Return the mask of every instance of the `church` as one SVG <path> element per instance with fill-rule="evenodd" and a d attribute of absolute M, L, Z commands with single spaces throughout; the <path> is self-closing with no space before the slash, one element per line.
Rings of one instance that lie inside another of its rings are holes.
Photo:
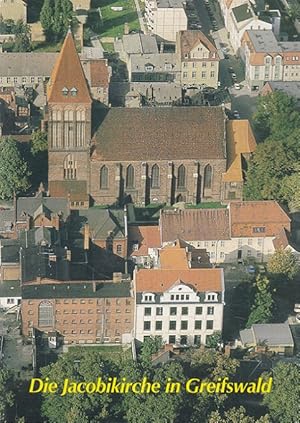
<path fill-rule="evenodd" d="M 51 196 L 68 198 L 72 209 L 87 208 L 91 205 L 120 205 L 130 201 L 142 206 L 152 203 L 165 203 L 171 205 L 181 201 L 194 204 L 202 202 L 224 202 L 242 199 L 245 161 L 255 149 L 256 143 L 248 120 L 228 121 L 223 107 L 207 107 L 120 108 L 94 109 L 88 85 L 79 58 L 71 31 L 69 30 L 50 78 L 47 95 L 47 116 L 49 160 L 48 188 Z M 98 114 L 102 115 L 100 120 Z"/>

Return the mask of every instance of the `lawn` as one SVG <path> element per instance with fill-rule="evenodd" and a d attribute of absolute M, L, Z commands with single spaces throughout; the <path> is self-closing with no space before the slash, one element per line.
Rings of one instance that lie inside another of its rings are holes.
<path fill-rule="evenodd" d="M 32 42 L 32 48 L 34 51 L 35 52 L 58 52 L 61 50 L 62 42 L 62 41 L 58 42 L 51 42 L 53 43 L 47 42 Z"/>
<path fill-rule="evenodd" d="M 190 209 L 194 209 L 192 208 L 199 209 L 211 209 L 222 208 L 226 208 L 226 205 L 222 205 L 221 203 L 217 202 L 202 202 L 204 203 L 194 204 L 187 204 L 186 203 L 185 208 Z"/>
<path fill-rule="evenodd" d="M 94 0 L 92 3 L 92 11 L 89 15 L 87 25 L 95 32 L 99 34 L 103 37 L 115 37 L 123 35 L 124 31 L 124 24 L 128 22 L 130 31 L 140 29 L 139 23 L 135 7 L 134 0 Z M 113 11 L 110 7 L 123 7 L 123 11 Z M 102 22 L 97 11 L 99 7 L 101 8 Z"/>

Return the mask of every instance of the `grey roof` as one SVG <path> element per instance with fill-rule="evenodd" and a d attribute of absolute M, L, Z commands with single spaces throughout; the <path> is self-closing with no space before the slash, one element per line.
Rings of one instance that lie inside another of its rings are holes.
<path fill-rule="evenodd" d="M 42 243 L 47 243 L 45 244 L 51 245 L 52 241 L 51 231 L 47 228 L 43 227 L 40 227 L 35 230 L 34 238 L 35 236 L 35 244 L 38 245 Z"/>
<path fill-rule="evenodd" d="M 70 213 L 67 199 L 51 197 L 20 197 L 17 201 L 17 220 L 24 220 L 25 216 L 24 213 L 28 215 L 36 217 L 39 210 L 42 212 L 46 210 L 48 215 L 52 213 L 61 213 L 64 220 L 68 217 Z"/>
<path fill-rule="evenodd" d="M 183 0 L 157 0 L 157 7 L 160 8 L 183 8 L 185 2 L 187 1 Z"/>
<path fill-rule="evenodd" d="M 88 223 L 89 225 L 92 239 L 107 239 L 110 233 L 111 233 L 114 238 L 122 238 L 125 236 L 124 223 L 124 214 L 123 210 L 100 209 L 96 207 L 93 207 L 86 210 L 79 210 L 79 218 L 83 218 L 83 224 Z"/>
<path fill-rule="evenodd" d="M 282 50 L 274 34 L 271 30 L 248 30 L 247 32 L 256 52 L 264 52 L 269 53 L 273 52 L 278 53 L 282 52 Z"/>
<path fill-rule="evenodd" d="M 251 329 L 247 329 L 240 331 L 240 335 L 242 343 L 246 345 L 249 344 L 259 344 L 264 343 L 269 346 L 294 346 L 294 343 L 291 331 L 289 325 L 286 323 L 274 323 L 270 324 L 256 324 L 252 325 Z"/>
<path fill-rule="evenodd" d="M 285 345 L 294 346 L 294 343 L 291 331 L 289 325 L 285 323 L 278 324 L 254 324 L 252 327 L 253 332 L 256 343 L 265 342 L 268 346 L 279 345 Z"/>
<path fill-rule="evenodd" d="M 152 65 L 154 68 L 153 72 L 162 72 L 179 71 L 180 67 L 178 65 L 178 59 L 176 53 L 159 53 L 155 54 L 134 55 L 130 56 L 131 66 L 131 72 L 146 72 L 145 65 Z M 168 67 L 168 65 L 171 65 L 171 71 Z"/>
<path fill-rule="evenodd" d="M 242 344 L 245 345 L 254 344 L 254 339 L 252 329 L 245 329 L 240 331 L 240 336 Z"/>
<path fill-rule="evenodd" d="M 32 53 L 34 52 L 26 53 L 21 52 L 19 53 L 0 53 L 0 76 L 50 76 L 55 62 L 57 57 L 58 57 L 58 53 Z"/>
<path fill-rule="evenodd" d="M 0 297 L 20 297 L 21 299 L 21 290 L 20 281 L 18 280 L 13 280 L 11 281 L 4 281 L 0 282 Z"/>
<path fill-rule="evenodd" d="M 2 209 L 4 210 L 0 210 L 0 232 L 7 232 L 11 231 L 14 221 L 14 210 L 12 209 Z"/>
<path fill-rule="evenodd" d="M 80 56 L 81 60 L 86 59 L 102 59 L 104 56 L 104 50 L 100 41 L 99 42 L 97 45 L 97 47 L 83 47 Z"/>
<path fill-rule="evenodd" d="M 153 97 L 153 99 L 158 103 L 164 103 L 168 101 L 177 100 L 182 98 L 182 90 L 181 86 L 175 83 L 171 82 L 157 82 L 153 83 L 145 82 L 130 82 L 130 87 L 140 94 L 149 98 Z"/>
<path fill-rule="evenodd" d="M 139 34 L 131 34 L 123 36 L 123 47 L 124 51 L 128 54 L 143 54 L 158 53 L 158 49 L 156 39 L 154 36 L 143 34 L 137 33 Z"/>
<path fill-rule="evenodd" d="M 279 44 L 284 52 L 297 52 L 297 54 L 300 50 L 300 42 L 298 41 L 289 41 L 287 42 L 280 42 Z"/>
<path fill-rule="evenodd" d="M 20 256 L 19 258 L 20 243 L 19 240 L 15 239 L 2 239 L 0 240 L 1 252 L 1 262 L 4 263 L 19 263 Z"/>
<path fill-rule="evenodd" d="M 22 286 L 22 299 L 41 299 L 64 298 L 100 298 L 123 297 L 131 297 L 130 289 L 131 287 L 131 282 L 122 282 L 118 283 L 102 281 L 96 281 L 96 292 L 93 291 L 93 284 L 89 281 L 83 281 L 81 282 L 72 282 L 55 284 L 25 285 Z"/>
<path fill-rule="evenodd" d="M 300 82 L 298 81 L 285 82 L 279 81 L 268 81 L 267 83 L 269 84 L 273 91 L 282 91 L 286 93 L 287 95 L 292 96 L 298 99 L 300 99 Z"/>

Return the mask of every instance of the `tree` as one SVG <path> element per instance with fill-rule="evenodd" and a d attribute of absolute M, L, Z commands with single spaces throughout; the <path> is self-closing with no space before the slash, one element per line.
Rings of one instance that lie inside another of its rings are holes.
<path fill-rule="evenodd" d="M 281 187 L 281 191 L 280 193 L 282 198 L 286 201 L 288 205 L 290 210 L 299 210 L 300 208 L 300 173 L 297 172 L 283 178 Z"/>
<path fill-rule="evenodd" d="M 73 10 L 73 6 L 70 0 L 62 0 L 62 5 L 61 3 L 62 8 L 63 18 L 64 30 L 66 31 L 71 24 L 72 22 Z"/>
<path fill-rule="evenodd" d="M 13 405 L 14 401 L 14 396 L 12 392 L 12 377 L 9 371 L 5 369 L 0 369 L 0 421 L 2 422 L 6 422 L 7 409 Z"/>
<path fill-rule="evenodd" d="M 42 409 L 42 414 L 48 419 L 50 423 L 92 423 L 106 422 L 109 415 L 112 419 L 115 415 L 114 407 L 120 398 L 116 395 L 110 394 L 102 394 L 90 395 L 86 393 L 82 394 L 60 396 L 61 391 L 54 394 L 44 394 Z M 103 358 L 100 353 L 93 351 L 82 350 L 80 351 L 71 351 L 59 357 L 57 362 L 41 369 L 42 377 L 49 377 L 49 379 L 55 381 L 61 387 L 65 379 L 68 378 L 73 381 L 93 381 L 101 376 L 104 380 L 108 377 L 119 377 L 119 371 L 114 363 Z"/>
<path fill-rule="evenodd" d="M 272 423 L 268 415 L 263 416 L 257 420 L 253 417 L 247 415 L 244 407 L 241 406 L 238 408 L 235 407 L 228 410 L 223 413 L 218 412 L 220 411 L 215 411 L 211 413 L 208 419 L 208 423 Z"/>
<path fill-rule="evenodd" d="M 40 21 L 43 28 L 44 33 L 46 37 L 46 40 L 49 41 L 53 38 L 53 15 L 54 11 L 53 4 L 52 0 L 44 0 L 44 3 L 41 10 L 40 15 Z"/>
<path fill-rule="evenodd" d="M 255 287 L 256 285 L 256 291 L 254 303 L 251 309 L 251 312 L 249 316 L 248 321 L 246 326 L 249 328 L 254 324 L 261 323 L 268 323 L 271 321 L 273 314 L 272 314 L 274 302 L 271 291 L 270 287 L 270 283 L 267 277 L 258 275 L 256 279 Z"/>
<path fill-rule="evenodd" d="M 270 258 L 267 265 L 267 270 L 272 274 L 278 277 L 286 277 L 290 280 L 294 278 L 299 270 L 299 267 L 295 256 L 291 250 L 278 249 Z"/>
<path fill-rule="evenodd" d="M 32 134 L 31 143 L 31 154 L 32 152 L 33 156 L 36 156 L 38 153 L 47 151 L 48 147 L 47 139 L 47 135 L 46 133 L 39 130 L 37 130 Z"/>
<path fill-rule="evenodd" d="M 163 345 L 161 337 L 157 336 L 153 337 L 151 337 L 147 339 L 146 339 L 141 348 L 141 355 L 140 353 L 141 360 L 144 364 L 146 363 L 150 363 L 152 354 L 154 354 L 159 351 L 159 350 L 162 346 Z"/>
<path fill-rule="evenodd" d="M 12 199 L 14 195 L 26 191 L 30 187 L 29 178 L 31 173 L 25 160 L 21 156 L 17 142 L 10 137 L 0 140 L 0 199 Z"/>
<path fill-rule="evenodd" d="M 279 362 L 274 369 L 272 373 L 268 375 L 273 378 L 273 383 L 271 392 L 264 395 L 264 403 L 268 408 L 272 417 L 276 423 L 299 423 L 300 408 L 300 404 L 299 400 L 300 396 L 300 369 L 298 365 L 293 363 L 287 363 Z"/>
<path fill-rule="evenodd" d="M 261 134 L 264 140 L 271 135 L 273 140 L 283 140 L 287 136 L 295 129 L 299 128 L 300 116 L 299 112 L 296 111 L 296 99 L 280 91 L 276 91 L 265 96 L 259 98 L 256 112 L 253 117 L 254 119 L 254 125 Z"/>
<path fill-rule="evenodd" d="M 15 42 L 14 44 L 13 51 L 18 52 L 26 52 L 31 51 L 31 43 L 30 38 L 31 30 L 29 25 L 25 24 L 24 24 L 22 20 L 20 20 L 15 24 L 13 24 L 13 26 L 12 30 L 15 35 Z"/>
<path fill-rule="evenodd" d="M 220 331 L 217 331 L 208 337 L 207 336 L 206 345 L 209 348 L 213 348 L 215 349 L 221 344 L 222 340 L 222 336 Z"/>

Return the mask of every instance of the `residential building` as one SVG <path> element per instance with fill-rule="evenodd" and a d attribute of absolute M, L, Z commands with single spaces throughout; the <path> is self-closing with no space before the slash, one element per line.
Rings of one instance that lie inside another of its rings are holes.
<path fill-rule="evenodd" d="M 22 285 L 22 301 L 21 305 L 22 327 L 23 336 L 32 336 L 33 328 L 48 334 L 56 331 L 64 344 L 125 343 L 130 343 L 132 339 L 134 305 L 134 301 L 130 282 L 126 281 L 115 282 L 111 281 L 68 281 L 61 283 L 55 280 L 43 279 L 39 282 Z"/>
<path fill-rule="evenodd" d="M 196 30 L 189 30 L 177 32 L 176 49 L 181 67 L 181 85 L 184 87 L 197 87 L 206 86 L 216 88 L 218 87 L 219 63 L 220 58 L 219 58 L 217 50 L 213 43 L 200 31 Z"/>
<path fill-rule="evenodd" d="M 253 7 L 250 2 L 248 2 L 232 8 L 229 15 L 228 24 L 227 29 L 230 42 L 234 52 L 236 54 L 238 53 L 241 45 L 242 38 L 246 30 L 272 30 L 272 23 L 261 20 L 255 13 Z"/>
<path fill-rule="evenodd" d="M 134 286 L 136 297 L 134 330 L 135 338 L 142 341 L 151 336 L 160 336 L 163 342 L 170 344 L 195 345 L 206 344 L 209 337 L 216 331 L 222 331 L 223 323 L 224 293 L 224 286 L 223 269 L 177 269 L 162 268 L 158 269 L 142 269 L 134 271 Z"/>
<path fill-rule="evenodd" d="M 154 54 L 145 54 L 137 55 L 139 54 L 130 55 L 127 66 L 128 68 L 128 77 L 130 82 L 148 82 L 152 83 L 159 82 L 180 82 L 180 68 L 178 62 L 176 53 L 156 53 Z"/>
<path fill-rule="evenodd" d="M 16 22 L 20 20 L 24 22 L 25 24 L 27 21 L 27 8 L 28 4 L 27 0 L 9 0 L 11 1 L 4 0 L 0 0 L 0 17 L 2 17 L 4 21 L 5 20 L 12 20 Z"/>
<path fill-rule="evenodd" d="M 245 32 L 242 41 L 242 56 L 245 62 L 245 78 L 248 85 L 251 89 L 261 89 L 266 81 L 283 81 L 285 82 L 300 81 L 300 42 L 295 42 L 291 41 L 285 42 L 278 42 L 272 31 L 257 31 L 251 30 Z"/>
<path fill-rule="evenodd" d="M 126 34 L 121 37 L 123 38 L 117 38 L 114 42 L 114 47 L 115 51 L 119 54 L 120 59 L 124 61 L 127 65 L 129 58 L 133 55 L 156 54 L 160 53 L 159 52 L 156 37 L 153 35 L 139 33 L 135 34 Z"/>
<path fill-rule="evenodd" d="M 235 262 L 251 258 L 259 262 L 266 262 L 275 251 L 277 239 L 283 229 L 290 233 L 291 229 L 291 221 L 289 217 L 276 201 L 272 201 L 230 202 L 227 208 L 208 209 L 165 210 L 161 211 L 160 225 L 162 241 L 162 246 L 175 243 L 178 238 L 199 249 L 206 249 L 212 263 Z"/>
<path fill-rule="evenodd" d="M 149 31 L 164 40 L 174 42 L 176 41 L 176 32 L 187 29 L 188 21 L 185 9 L 185 1 L 181 0 L 145 0 L 145 15 L 146 21 Z"/>
<path fill-rule="evenodd" d="M 128 231 L 128 243 L 129 253 L 130 257 L 136 264 L 151 267 L 156 266 L 158 263 L 159 249 L 161 248 L 160 231 L 159 226 L 143 226 L 139 225 L 137 226 L 129 226 Z"/>
<path fill-rule="evenodd" d="M 276 81 L 269 81 L 267 82 L 266 82 L 261 91 L 261 95 L 265 95 L 278 91 L 282 92 L 290 96 L 295 98 L 297 105 L 298 109 L 300 106 L 300 81 L 298 82 L 294 81 L 290 82 Z"/>
<path fill-rule="evenodd" d="M 16 309 L 16 306 L 19 306 L 21 302 L 21 291 L 20 280 L 7 280 L 5 281 L 0 283 L 0 310 L 8 311 L 10 309 Z"/>
<path fill-rule="evenodd" d="M 89 10 L 91 7 L 91 0 L 71 0 L 71 2 L 73 6 L 73 10 Z"/>
<path fill-rule="evenodd" d="M 130 82 L 130 91 L 126 94 L 125 99 L 125 106 L 128 107 L 133 107 L 133 108 L 145 106 L 157 106 L 162 107 L 173 106 L 177 106 L 182 104 L 183 100 L 182 90 L 180 82 L 149 82 Z M 171 77 L 175 77 L 173 76 L 169 74 Z"/>
<path fill-rule="evenodd" d="M 287 356 L 292 356 L 294 352 L 294 342 L 291 330 L 287 323 L 273 323 L 271 324 L 256 324 L 252 325 L 250 329 L 245 329 L 240 331 L 240 335 L 241 343 L 242 347 L 247 348 L 252 347 L 257 352 L 271 352 Z"/>

